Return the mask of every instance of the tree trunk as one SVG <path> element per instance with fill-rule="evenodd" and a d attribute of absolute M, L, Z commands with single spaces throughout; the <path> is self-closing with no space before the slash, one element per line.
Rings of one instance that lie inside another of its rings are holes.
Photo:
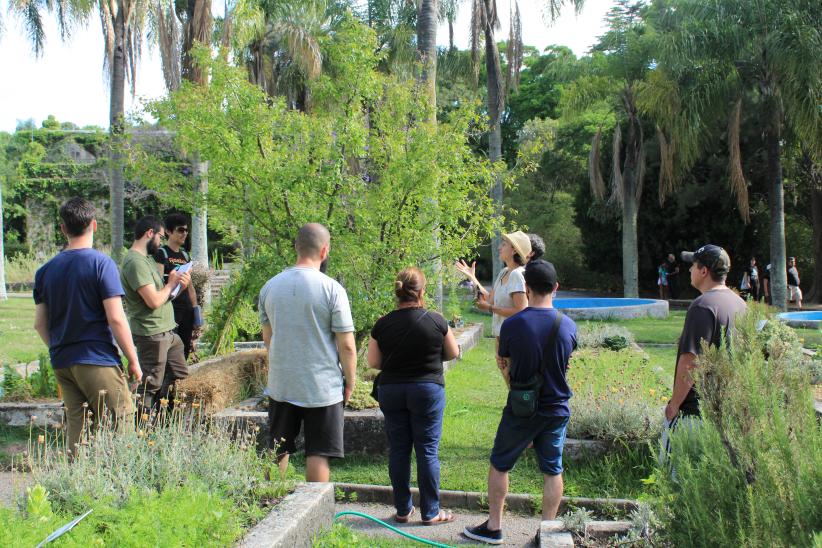
<path fill-rule="evenodd" d="M 6 291 L 5 272 L 4 236 L 3 208 L 2 195 L 2 184 L 0 184 L 0 300 L 7 300 L 8 296 Z"/>
<path fill-rule="evenodd" d="M 770 186 L 770 215 L 771 219 L 770 234 L 770 253 L 771 271 L 770 286 L 772 305 L 784 311 L 787 307 L 787 288 L 786 255 L 784 214 L 784 194 L 780 153 L 780 134 L 778 122 L 773 121 L 766 133 L 767 161 L 766 173 Z"/>
<path fill-rule="evenodd" d="M 637 234 L 638 202 L 636 195 L 636 181 L 637 173 L 634 167 L 629 167 L 625 170 L 623 182 L 622 233 L 622 265 L 624 298 L 638 298 L 638 239 Z"/>
<path fill-rule="evenodd" d="M 124 100 L 126 71 L 125 66 L 127 60 L 125 52 L 125 41 L 126 31 L 123 10 L 117 10 L 114 20 L 115 42 L 113 51 L 110 81 L 111 85 L 110 96 L 110 190 L 111 233 L 112 256 L 118 261 L 122 256 L 124 247 L 124 175 L 122 162 L 124 141 Z"/>
<path fill-rule="evenodd" d="M 428 122 L 436 127 L 437 119 L 436 85 L 437 55 L 436 39 L 438 20 L 438 0 L 421 0 L 417 21 L 417 38 L 418 52 L 422 66 L 421 77 L 421 83 L 425 90 L 430 108 L 428 112 L 429 117 Z M 435 300 L 438 311 L 443 312 L 443 293 L 442 258 L 438 257 L 435 262 L 434 267 L 436 281 L 435 286 Z M 440 241 L 438 232 L 439 220 L 435 218 L 434 227 L 434 236 L 438 251 L 440 247 Z M 435 207 L 438 203 L 437 197 L 434 196 Z"/>
<path fill-rule="evenodd" d="M 813 301 L 822 303 L 822 188 L 818 187 L 814 187 L 811 192 L 811 202 L 813 226 L 813 245 L 814 271 L 812 288 L 809 295 Z"/>
<path fill-rule="evenodd" d="M 195 208 L 192 216 L 191 253 L 193 262 L 208 268 L 209 264 L 207 241 L 207 206 L 208 184 L 208 162 L 201 162 L 199 156 L 195 154 L 192 162 L 194 178 L 193 182 L 195 197 Z M 203 298 L 206 305 L 210 304 L 211 296 L 210 283 L 206 282 Z"/>
<path fill-rule="evenodd" d="M 502 157 L 501 150 L 502 143 L 500 118 L 504 105 L 504 98 L 502 86 L 502 77 L 499 54 L 495 40 L 493 28 L 489 23 L 485 29 L 485 40 L 488 99 L 489 127 L 489 159 L 493 162 L 500 161 Z M 499 217 L 502 213 L 503 199 L 502 178 L 497 177 L 491 192 L 491 196 L 495 207 L 495 215 Z M 497 250 L 501 241 L 500 232 L 496 231 L 492 240 L 493 280 L 496 279 L 503 266 L 499 258 Z"/>

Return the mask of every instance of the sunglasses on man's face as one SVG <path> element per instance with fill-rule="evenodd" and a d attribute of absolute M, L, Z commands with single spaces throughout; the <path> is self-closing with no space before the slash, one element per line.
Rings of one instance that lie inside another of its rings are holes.
<path fill-rule="evenodd" d="M 177 232 L 183 234 L 183 233 L 187 234 L 189 231 L 190 230 L 186 227 L 178 227 L 174 230 Z"/>

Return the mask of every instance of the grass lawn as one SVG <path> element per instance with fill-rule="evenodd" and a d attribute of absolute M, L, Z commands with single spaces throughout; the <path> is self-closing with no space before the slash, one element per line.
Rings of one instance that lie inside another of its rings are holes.
<path fill-rule="evenodd" d="M 48 351 L 33 328 L 35 306 L 31 297 L 11 297 L 5 301 L 0 301 L 0 363 L 6 363 L 13 364 L 32 361 L 37 359 L 40 353 Z"/>
<path fill-rule="evenodd" d="M 441 489 L 485 491 L 487 486 L 488 459 L 506 396 L 506 388 L 492 358 L 494 341 L 485 337 L 478 347 L 466 353 L 462 362 L 446 374 L 447 401 L 444 419 L 443 435 L 440 448 L 441 466 Z M 565 462 L 565 494 L 572 496 L 635 497 L 645 491 L 641 480 L 650 475 L 654 463 L 647 450 L 641 449 L 587 461 Z M 387 466 L 387 457 L 353 456 L 332 464 L 332 477 L 333 481 L 390 485 Z M 510 475 L 510 491 L 516 493 L 542 494 L 542 478 L 533 451 L 527 451 Z M 292 460 L 299 473 L 303 473 L 304 460 L 296 457 Z M 612 374 L 621 375 L 616 369 Z"/>

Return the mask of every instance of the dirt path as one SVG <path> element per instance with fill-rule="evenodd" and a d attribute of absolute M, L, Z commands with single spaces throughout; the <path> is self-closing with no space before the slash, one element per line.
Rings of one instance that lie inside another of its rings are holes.
<path fill-rule="evenodd" d="M 452 545 L 476 543 L 460 535 L 465 527 L 479 525 L 487 519 L 487 515 L 461 510 L 454 510 L 457 519 L 453 523 L 434 526 L 425 526 L 420 524 L 418 510 L 416 514 L 417 521 L 402 525 L 396 523 L 392 518 L 395 512 L 393 506 L 369 503 L 336 503 L 336 512 L 347 511 L 355 511 L 365 513 L 384 521 L 408 533 L 427 539 Z M 527 517 L 506 513 L 503 520 L 504 546 L 513 547 L 534 547 L 534 538 L 540 525 L 540 519 L 536 517 Z M 339 521 L 345 524 L 353 530 L 364 535 L 383 536 L 390 536 L 398 539 L 402 537 L 374 522 L 357 516 L 342 516 Z"/>
<path fill-rule="evenodd" d="M 0 472 L 0 506 L 12 506 L 17 495 L 23 492 L 30 482 L 30 477 L 28 474 L 19 472 Z"/>

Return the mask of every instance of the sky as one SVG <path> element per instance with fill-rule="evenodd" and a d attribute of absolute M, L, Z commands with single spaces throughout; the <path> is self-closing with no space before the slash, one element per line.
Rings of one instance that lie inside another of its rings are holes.
<path fill-rule="evenodd" d="M 103 41 L 99 18 L 93 16 L 87 26 L 74 29 L 70 38 L 63 43 L 52 18 L 45 18 L 46 42 L 43 55 L 36 59 L 25 37 L 22 24 L 8 13 L 8 0 L 0 0 L 0 13 L 3 20 L 0 41 L 0 131 L 13 131 L 21 121 L 32 119 L 39 125 L 50 113 L 60 121 L 70 121 L 80 126 L 93 125 L 108 128 L 109 96 L 103 72 Z M 523 42 L 542 50 L 549 45 L 558 44 L 570 47 L 578 56 L 584 55 L 604 31 L 604 18 L 614 0 L 586 0 L 584 10 L 577 16 L 569 7 L 550 28 L 544 22 L 541 9 L 544 3 L 539 0 L 520 0 Z M 137 73 L 137 86 L 135 99 L 126 90 L 126 113 L 139 110 L 142 101 L 163 96 L 165 92 L 158 52 L 146 46 Z M 463 50 L 469 43 L 470 14 L 469 2 L 464 2 L 455 27 L 455 45 Z M 498 33 L 500 39 L 507 39 L 509 27 L 509 4 L 504 0 L 497 0 L 502 26 Z M 438 43 L 447 46 L 448 36 L 447 24 L 438 29 Z"/>

